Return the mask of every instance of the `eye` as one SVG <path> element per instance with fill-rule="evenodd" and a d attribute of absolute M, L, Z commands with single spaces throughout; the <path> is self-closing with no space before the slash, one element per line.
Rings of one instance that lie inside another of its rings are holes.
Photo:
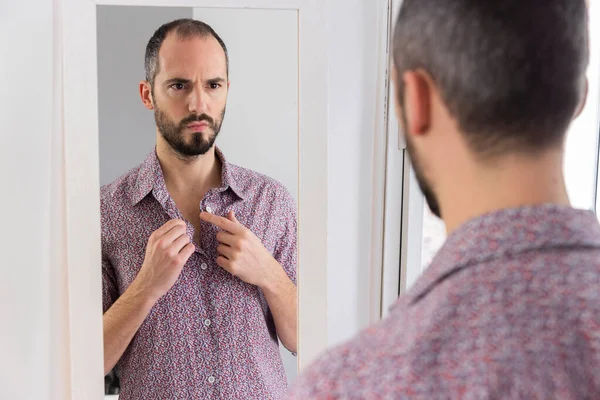
<path fill-rule="evenodd" d="M 221 87 L 221 84 L 217 83 L 212 83 L 209 85 L 211 89 L 217 89 Z"/>
<path fill-rule="evenodd" d="M 170 87 L 175 90 L 178 91 L 183 90 L 185 88 L 185 84 L 181 83 L 176 83 L 170 86 Z"/>

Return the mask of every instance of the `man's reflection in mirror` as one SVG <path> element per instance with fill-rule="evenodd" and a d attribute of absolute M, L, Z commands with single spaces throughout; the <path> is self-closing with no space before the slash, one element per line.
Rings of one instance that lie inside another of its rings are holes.
<path fill-rule="evenodd" d="M 291 353 L 297 350 L 296 229 L 296 209 L 290 193 L 277 181 L 253 171 L 231 164 L 215 145 L 225 114 L 229 85 L 229 65 L 227 48 L 216 32 L 206 23 L 189 19 L 179 19 L 161 26 L 148 42 L 145 57 L 145 79 L 138 85 L 143 106 L 154 112 L 156 127 L 156 145 L 143 162 L 101 190 L 102 260 L 104 328 L 104 370 L 107 374 L 117 365 L 121 399 L 186 398 L 274 399 L 283 397 L 288 386 L 280 354 L 278 339 Z"/>

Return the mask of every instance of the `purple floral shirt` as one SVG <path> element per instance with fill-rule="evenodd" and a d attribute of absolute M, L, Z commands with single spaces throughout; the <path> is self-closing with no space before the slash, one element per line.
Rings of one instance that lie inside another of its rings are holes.
<path fill-rule="evenodd" d="M 216 227 L 203 221 L 201 227 L 201 239 L 174 286 L 153 307 L 117 365 L 121 381 L 120 399 L 280 399 L 286 394 L 287 382 L 281 358 L 273 317 L 261 290 L 231 275 L 216 264 Z M 154 150 L 143 163 L 112 183 L 101 188 L 103 307 L 105 312 L 130 285 L 142 266 L 147 242 L 151 234 L 170 219 L 184 219 L 167 190 L 159 161 Z M 294 200 L 282 185 L 270 178 L 227 162 L 219 150 L 216 154 L 222 163 L 222 186 L 209 191 L 199 205 L 198 212 L 205 210 L 224 217 L 233 209 L 238 220 L 252 231 L 283 267 L 292 281 L 296 284 L 296 212 Z M 188 233 L 192 240 L 194 228 L 188 221 Z"/>
<path fill-rule="evenodd" d="M 560 206 L 545 205 L 496 212 L 467 222 L 450 236 L 429 267 L 411 289 L 393 305 L 387 318 L 362 332 L 357 338 L 329 351 L 300 375 L 289 398 L 301 399 L 600 399 L 600 227 L 594 213 Z"/>

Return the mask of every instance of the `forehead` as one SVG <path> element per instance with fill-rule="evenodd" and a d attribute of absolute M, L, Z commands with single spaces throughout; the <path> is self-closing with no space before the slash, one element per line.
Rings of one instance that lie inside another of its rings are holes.
<path fill-rule="evenodd" d="M 159 51 L 159 74 L 166 78 L 176 75 L 188 78 L 199 74 L 208 79 L 216 77 L 225 77 L 226 73 L 226 57 L 223 49 L 217 40 L 213 36 L 201 37 L 195 36 L 190 38 L 182 39 L 177 35 L 172 33 L 166 37 Z"/>

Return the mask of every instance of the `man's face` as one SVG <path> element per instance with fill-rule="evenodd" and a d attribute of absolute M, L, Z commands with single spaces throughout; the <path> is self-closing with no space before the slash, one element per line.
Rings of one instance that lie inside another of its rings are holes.
<path fill-rule="evenodd" d="M 227 74 L 225 52 L 214 37 L 200 38 L 196 37 L 183 40 L 173 33 L 164 40 L 159 53 L 159 70 L 152 88 L 152 101 L 157 127 L 161 135 L 171 148 L 184 157 L 191 157 L 204 154 L 211 149 L 221 128 L 225 112 L 229 84 Z"/>
<path fill-rule="evenodd" d="M 421 158 L 413 142 L 412 135 L 406 132 L 409 126 L 405 110 L 406 106 L 404 103 L 404 86 L 401 80 L 402 78 L 398 76 L 394 67 L 393 76 L 395 91 L 398 95 L 396 98 L 396 114 L 405 139 L 407 151 L 418 183 L 430 210 L 436 216 L 441 219 L 441 212 L 438 200 L 435 194 L 432 186 L 426 177 L 424 171 Z"/>

